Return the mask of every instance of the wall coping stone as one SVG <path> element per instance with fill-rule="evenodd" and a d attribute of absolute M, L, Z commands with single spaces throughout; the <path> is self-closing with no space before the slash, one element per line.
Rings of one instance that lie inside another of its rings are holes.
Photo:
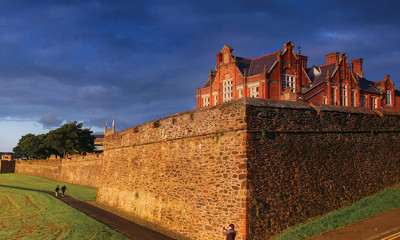
<path fill-rule="evenodd" d="M 354 107 L 348 106 L 328 105 L 322 104 L 310 103 L 310 106 L 314 109 L 319 113 L 324 112 L 339 112 L 355 114 L 360 114 L 375 115 L 376 113 L 372 110 L 366 108 Z"/>

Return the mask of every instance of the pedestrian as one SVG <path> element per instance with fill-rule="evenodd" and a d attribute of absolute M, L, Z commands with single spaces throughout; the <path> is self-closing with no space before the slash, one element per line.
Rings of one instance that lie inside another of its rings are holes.
<path fill-rule="evenodd" d="M 236 235 L 236 231 L 234 229 L 234 224 L 230 224 L 227 230 L 224 226 L 222 230 L 222 235 L 225 236 L 226 236 L 226 240 L 235 240 Z"/>
<path fill-rule="evenodd" d="M 62 195 L 63 197 L 67 188 L 64 184 L 61 189 L 62 191 Z"/>
<path fill-rule="evenodd" d="M 55 191 L 55 196 L 58 197 L 58 191 L 60 190 L 59 185 L 57 185 Z"/>

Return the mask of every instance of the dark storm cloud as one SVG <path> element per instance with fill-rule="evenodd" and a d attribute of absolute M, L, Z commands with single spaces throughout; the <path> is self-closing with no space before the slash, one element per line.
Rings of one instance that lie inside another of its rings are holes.
<path fill-rule="evenodd" d="M 234 47 L 234 55 L 253 58 L 281 49 L 286 41 L 292 40 L 297 46 L 301 45 L 302 53 L 309 57 L 309 65 L 325 64 L 325 54 L 337 51 L 347 53 L 350 59 L 364 58 L 366 77 L 372 80 L 382 79 L 385 74 L 391 74 L 398 88 L 400 75 L 400 48 L 397 44 L 400 39 L 398 8 L 400 4 L 396 1 L 284 1 L 166 1 L 0 1 L 0 118 L 35 119 L 46 127 L 52 127 L 65 121 L 80 120 L 88 127 L 102 128 L 106 121 L 116 120 L 117 129 L 123 129 L 171 114 L 195 108 L 196 88 L 201 87 L 207 79 L 210 68 L 215 68 L 215 54 L 226 44 Z"/>

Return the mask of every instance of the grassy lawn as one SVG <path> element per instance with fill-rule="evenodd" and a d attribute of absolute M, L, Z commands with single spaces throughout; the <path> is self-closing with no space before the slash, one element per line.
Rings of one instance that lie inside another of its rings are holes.
<path fill-rule="evenodd" d="M 97 189 L 95 188 L 63 182 L 40 177 L 11 173 L 6 174 L 0 174 L 0 185 L 14 186 L 19 187 L 29 188 L 39 190 L 50 191 L 54 191 L 57 185 L 61 186 L 65 185 L 67 188 L 66 194 L 70 196 L 78 199 L 84 201 L 96 201 Z"/>
<path fill-rule="evenodd" d="M 93 219 L 78 211 L 66 204 L 47 194 L 5 187 L 0 187 L 0 239 L 126 239 L 124 236 Z M 3 183 L 5 177 L 0 174 Z"/>
<path fill-rule="evenodd" d="M 313 219 L 306 223 L 291 227 L 283 232 L 278 238 L 280 240 L 286 240 L 303 239 L 320 234 L 329 230 L 334 229 L 359 221 L 379 214 L 383 212 L 396 209 L 400 207 L 400 185 L 391 189 L 387 189 L 376 195 L 365 198 L 350 206 L 330 213 L 326 215 Z"/>

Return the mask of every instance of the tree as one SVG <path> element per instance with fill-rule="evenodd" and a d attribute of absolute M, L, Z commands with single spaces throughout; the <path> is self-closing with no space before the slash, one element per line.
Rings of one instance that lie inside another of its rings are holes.
<path fill-rule="evenodd" d="M 95 137 L 90 134 L 93 132 L 88 129 L 82 129 L 83 124 L 76 121 L 69 123 L 65 124 L 59 128 L 54 130 L 50 131 L 47 136 L 47 144 L 53 149 L 57 151 L 58 155 L 63 156 L 77 154 L 82 154 L 88 152 L 92 152 L 94 147 L 94 141 Z"/>
<path fill-rule="evenodd" d="M 46 158 L 50 156 L 50 150 L 47 146 L 46 141 L 46 136 L 45 134 L 39 135 L 29 134 L 25 134 L 27 135 L 22 136 L 18 144 L 13 150 L 17 156 L 21 156 L 19 157 L 25 156 L 29 159 Z"/>

